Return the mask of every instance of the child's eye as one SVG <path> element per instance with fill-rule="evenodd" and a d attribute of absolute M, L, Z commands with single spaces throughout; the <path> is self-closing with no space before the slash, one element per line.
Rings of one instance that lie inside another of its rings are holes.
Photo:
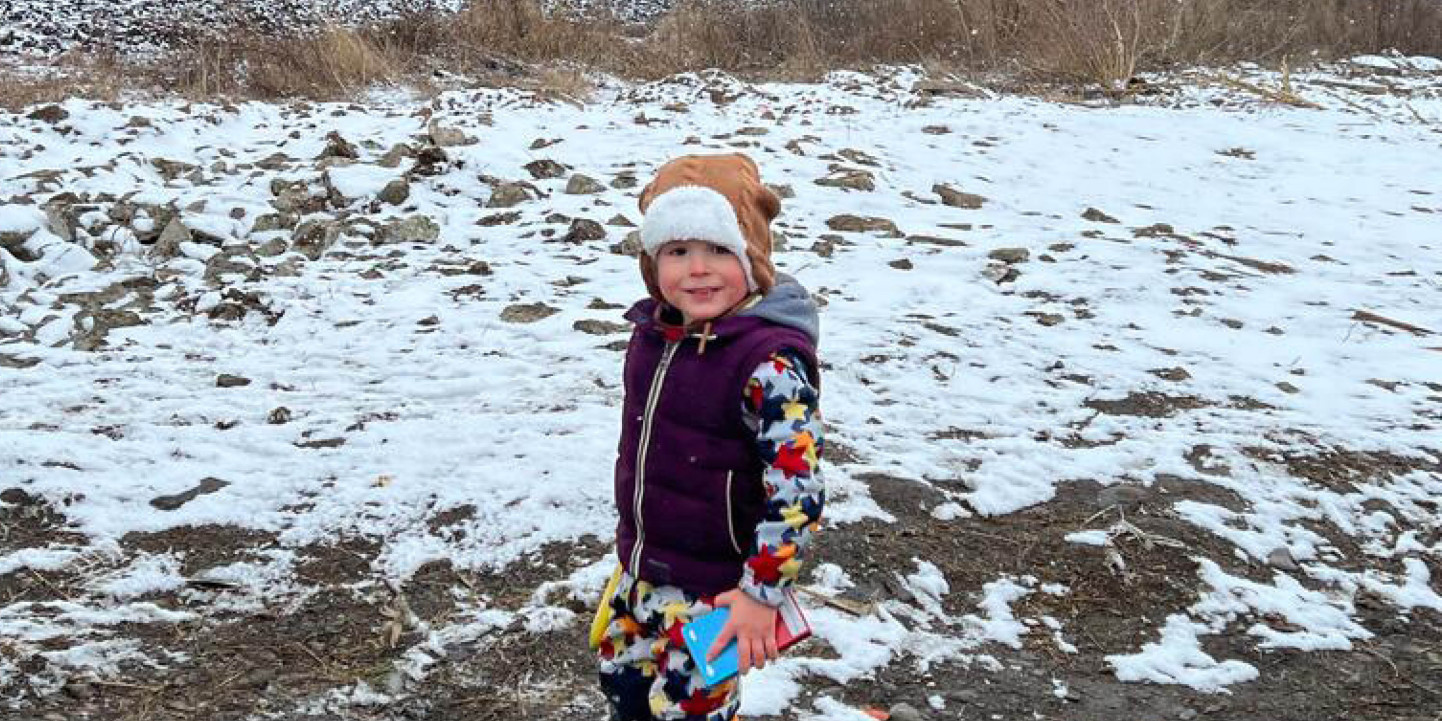
<path fill-rule="evenodd" d="M 684 246 L 674 246 L 666 250 L 666 255 L 677 256 L 682 256 L 686 254 L 687 250 Z"/>
<path fill-rule="evenodd" d="M 713 245 L 712 248 L 714 253 L 718 254 L 727 255 L 733 254 L 732 253 L 731 249 L 727 247 L 717 245 Z"/>

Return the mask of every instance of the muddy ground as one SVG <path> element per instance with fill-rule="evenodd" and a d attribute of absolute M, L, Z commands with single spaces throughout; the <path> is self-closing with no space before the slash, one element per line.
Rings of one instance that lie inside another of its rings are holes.
<path fill-rule="evenodd" d="M 1271 720 L 1376 719 L 1431 721 L 1442 719 L 1442 614 L 1422 608 L 1403 616 L 1394 605 L 1364 594 L 1356 602 L 1361 623 L 1375 636 L 1344 652 L 1261 651 L 1243 632 L 1256 621 L 1285 625 L 1283 619 L 1239 619 L 1222 635 L 1204 637 L 1203 648 L 1214 657 L 1240 659 L 1258 668 L 1261 677 L 1213 695 L 1183 687 L 1118 681 L 1104 656 L 1135 651 L 1154 638 L 1161 620 L 1197 601 L 1197 557 L 1211 558 L 1232 574 L 1266 581 L 1269 571 L 1240 561 L 1229 544 L 1169 512 L 1184 497 L 1236 508 L 1242 500 L 1213 485 L 1168 476 L 1147 487 L 1081 481 L 1062 483 L 1051 501 L 1003 517 L 938 520 L 928 511 L 944 499 L 942 488 L 875 474 L 865 478 L 875 501 L 898 522 L 865 521 L 827 529 L 818 539 L 814 558 L 843 566 L 857 586 L 845 594 L 852 603 L 913 600 L 891 572 L 912 569 L 916 557 L 940 567 L 953 591 L 943 602 L 949 615 L 973 614 L 983 584 L 1008 575 L 1067 586 L 1068 594 L 1032 593 L 1012 606 L 1017 618 L 1055 617 L 1077 652 L 1063 653 L 1046 629 L 1032 629 L 1019 649 L 991 643 L 977 650 L 1000 663 L 943 663 L 918 676 L 912 659 L 897 660 L 873 678 L 840 684 L 814 677 L 793 709 L 809 709 L 808 697 L 826 694 L 856 705 L 895 710 L 909 706 L 932 719 L 1267 719 Z M 168 668 L 123 667 L 112 675 L 71 680 L 57 692 L 29 689 L 22 708 L 0 711 L 6 719 L 309 719 L 600 719 L 603 713 L 583 635 L 586 609 L 571 601 L 579 620 L 560 631 L 531 635 L 517 624 L 453 649 L 421 681 L 407 682 L 394 673 L 395 663 L 421 634 L 389 628 L 395 596 L 371 571 L 379 539 L 345 539 L 336 545 L 304 547 L 296 576 L 321 590 L 301 601 L 271 604 L 251 613 L 212 613 L 178 593 L 154 593 L 147 601 L 198 614 L 192 623 L 132 625 L 121 634 L 178 654 Z M 434 627 L 442 627 L 461 601 L 485 594 L 492 608 L 520 609 L 541 582 L 557 579 L 605 554 L 603 539 L 588 537 L 571 546 L 554 546 L 499 573 L 460 571 L 443 562 L 426 565 L 401 589 L 410 610 Z M 203 527 L 125 536 L 126 553 L 172 551 L 183 555 L 187 572 L 252 556 L 277 544 L 275 535 L 229 527 Z M 66 530 L 63 510 L 9 488 L 0 551 L 79 540 Z M 1346 475 L 1354 484 L 1420 467 L 1396 457 L 1339 452 L 1288 459 L 1294 474 L 1324 485 Z M 23 601 L 53 601 L 82 595 L 83 569 L 61 572 L 20 571 L 0 576 L 0 606 Z M 1108 518 L 1126 519 L 1144 534 L 1116 539 L 1128 573 L 1119 575 L 1100 548 L 1067 543 L 1064 534 Z M 402 701 L 327 710 L 315 700 L 360 680 L 377 689 L 403 689 Z M 21 670 L 40 671 L 42 658 L 21 659 Z M 947 700 L 943 711 L 927 706 L 935 694 Z M 846 449 L 834 445 L 831 461 L 845 461 Z M 813 639 L 805 654 L 828 655 Z M 1431 559 L 1434 587 L 1442 567 Z M 459 521 L 465 511 L 433 522 Z"/>

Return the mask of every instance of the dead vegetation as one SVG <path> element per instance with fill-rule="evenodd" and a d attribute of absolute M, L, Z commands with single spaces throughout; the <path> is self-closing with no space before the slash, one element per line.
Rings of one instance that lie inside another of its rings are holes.
<path fill-rule="evenodd" d="M 593 68 L 627 77 L 648 79 L 712 67 L 759 78 L 807 79 L 834 68 L 911 63 L 946 72 L 1003 74 L 1095 84 L 1117 91 L 1138 71 L 1183 65 L 1323 59 L 1393 49 L 1406 54 L 1442 55 L 1442 6 L 1430 0 L 895 0 L 775 0 L 765 3 L 738 3 L 733 0 L 681 0 L 671 12 L 648 24 L 629 23 L 601 12 L 544 11 L 539 0 L 475 0 L 457 15 L 412 14 L 384 23 L 360 27 L 329 26 L 283 37 L 262 24 L 253 30 L 184 28 L 171 55 L 147 61 L 117 59 L 112 52 L 89 53 L 56 61 L 64 79 L 37 79 L 0 72 L 0 106 L 15 108 L 76 93 L 113 98 L 123 88 L 155 88 L 201 99 L 225 97 L 337 99 L 378 84 L 403 83 L 425 89 L 460 74 L 480 83 L 561 82 L 567 97 L 586 94 L 579 68 Z M 571 69 L 541 77 L 533 68 L 559 65 Z"/>

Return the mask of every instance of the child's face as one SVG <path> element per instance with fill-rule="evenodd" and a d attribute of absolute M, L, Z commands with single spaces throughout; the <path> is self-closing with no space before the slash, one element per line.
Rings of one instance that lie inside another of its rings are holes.
<path fill-rule="evenodd" d="M 667 243 L 658 250 L 656 258 L 658 282 L 664 299 L 682 313 L 687 323 L 714 319 L 732 308 L 747 296 L 747 284 L 744 271 L 739 258 L 730 250 L 705 241 L 693 240 L 680 240 Z"/>

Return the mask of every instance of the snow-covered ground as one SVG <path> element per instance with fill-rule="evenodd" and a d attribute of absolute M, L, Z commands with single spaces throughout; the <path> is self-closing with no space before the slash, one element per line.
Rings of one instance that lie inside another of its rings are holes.
<path fill-rule="evenodd" d="M 0 480 L 8 511 L 42 498 L 72 532 L 33 547 L 0 539 L 0 576 L 83 569 L 85 582 L 65 598 L 0 600 L 0 703 L 23 709 L 77 675 L 115 679 L 184 651 L 134 639 L 127 629 L 287 607 L 318 590 L 295 572 L 298 550 L 348 537 L 379 541 L 374 574 L 402 585 L 427 562 L 446 558 L 458 569 L 503 569 L 548 545 L 609 538 L 623 308 L 643 293 L 634 259 L 622 253 L 640 185 L 672 154 L 742 149 L 759 161 L 765 181 L 786 187 L 776 262 L 821 299 L 828 439 L 848 453 L 827 466 L 829 534 L 896 515 L 874 502 L 865 479 L 879 474 L 937 488 L 945 501 L 920 510 L 936 518 L 1003 516 L 1050 500 L 1060 483 L 1088 478 L 1113 488 L 1177 477 L 1235 493 L 1238 508 L 1178 497 L 1169 512 L 1234 551 L 1225 558 L 1198 558 L 1194 605 L 1151 623 L 1150 642 L 1107 658 L 1117 677 L 1224 693 L 1268 673 L 1250 662 L 1207 654 L 1198 640 L 1217 633 L 1250 634 L 1257 648 L 1344 649 L 1369 636 L 1354 602 L 1366 591 L 1401 615 L 1442 612 L 1440 521 L 1442 449 L 1442 62 L 1372 58 L 1390 71 L 1363 81 L 1336 72 L 1291 78 L 1319 110 L 1277 105 L 1236 89 L 1188 87 L 1150 105 L 1097 106 L 921 90 L 915 71 L 832 75 L 826 84 L 749 86 L 714 72 L 636 86 L 603 79 L 584 104 L 509 89 L 450 92 L 428 101 L 390 92 L 357 104 L 101 104 L 80 100 L 0 119 Z M 743 710 L 749 717 L 864 718 L 831 695 L 802 700 L 801 688 L 818 677 L 843 683 L 891 668 L 980 661 L 1031 638 L 1074 653 L 1065 623 L 1014 615 L 1020 598 L 1069 590 L 1008 572 L 979 588 L 959 588 L 925 557 L 893 571 L 907 594 L 851 615 L 820 600 L 847 591 L 850 558 L 817 557 L 805 599 L 820 641 L 754 676 Z M 594 600 L 614 559 L 597 554 L 554 578 L 519 609 L 463 603 L 397 662 L 416 680 L 453 647 L 522 621 L 530 633 L 581 632 L 587 618 L 558 599 Z M 205 570 L 224 590 L 187 584 L 180 553 L 129 549 L 125 534 L 222 523 L 277 534 L 262 556 Z M 1342 450 L 1411 459 L 1416 469 L 1325 485 L 1291 473 L 1284 458 Z M 1108 515 L 1084 527 L 1054 527 L 1078 553 L 1107 553 L 1128 524 Z M 400 688 L 331 697 L 379 703 L 407 693 Z M 430 521 L 470 505 L 475 511 L 441 531 Z M 1362 552 L 1346 553 L 1320 527 L 1352 539 Z M 943 604 L 961 594 L 974 613 L 950 613 Z M 1348 86 L 1392 82 L 1386 95 Z"/>

